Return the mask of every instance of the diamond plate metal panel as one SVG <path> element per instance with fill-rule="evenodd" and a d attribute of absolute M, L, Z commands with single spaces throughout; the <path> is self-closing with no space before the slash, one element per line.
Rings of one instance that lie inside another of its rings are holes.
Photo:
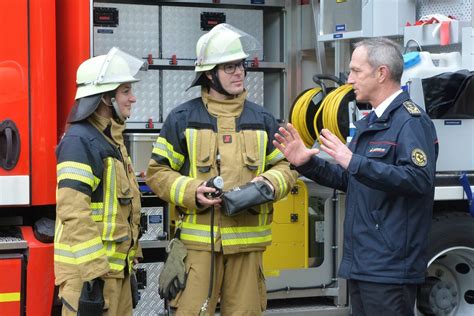
<path fill-rule="evenodd" d="M 142 236 L 139 240 L 157 240 L 159 236 L 163 235 L 164 231 L 164 224 L 163 207 L 143 207 L 141 210 L 142 214 L 147 215 L 147 230 Z"/>
<path fill-rule="evenodd" d="M 140 291 L 141 297 L 136 308 L 134 309 L 133 314 L 135 316 L 156 316 L 165 314 L 165 305 L 164 300 L 160 299 L 158 292 L 158 278 L 161 271 L 163 267 L 164 263 L 160 262 L 155 262 L 153 263 L 141 263 L 136 266 L 138 268 L 144 268 L 147 272 L 147 285 L 145 289 Z"/>
<path fill-rule="evenodd" d="M 177 106 L 187 101 L 200 96 L 200 87 L 194 87 L 185 92 L 191 83 L 195 76 L 195 71 L 169 70 L 163 70 L 163 120 L 165 120 L 168 114 Z M 248 72 L 245 82 L 245 85 L 249 91 L 248 99 L 253 102 L 254 102 L 262 106 L 264 98 L 263 79 L 264 74 L 261 72 Z"/>
<path fill-rule="evenodd" d="M 195 46 L 199 37 L 207 32 L 201 30 L 200 23 L 200 18 L 201 12 L 220 12 L 225 14 L 226 18 L 226 23 L 230 24 L 252 35 L 263 45 L 263 12 L 259 10 L 227 9 L 196 7 L 185 7 L 163 6 L 162 13 L 162 48 L 163 58 L 170 58 L 174 53 L 178 59 L 196 59 Z M 263 54 L 260 52 L 259 59 L 263 60 Z"/>
<path fill-rule="evenodd" d="M 189 87 L 195 76 L 195 71 L 168 70 L 163 70 L 163 88 L 162 92 L 163 100 L 163 122 L 173 108 L 187 101 L 200 96 L 200 87 L 195 87 L 186 91 L 185 90 Z"/>
<path fill-rule="evenodd" d="M 133 91 L 138 101 L 133 105 L 131 117 L 127 121 L 127 123 L 143 123 L 143 128 L 145 128 L 145 123 L 151 118 L 154 122 L 158 122 L 160 117 L 159 102 L 159 70 L 151 69 L 147 71 L 139 71 L 136 77 L 142 80 L 133 84 Z"/>
<path fill-rule="evenodd" d="M 246 83 L 245 81 L 245 86 L 248 91 L 248 95 L 247 99 L 255 103 L 260 105 L 264 105 L 264 72 L 247 72 Z"/>
<path fill-rule="evenodd" d="M 106 54 L 112 46 L 116 46 L 129 53 L 137 57 L 147 57 L 149 53 L 157 57 L 159 56 L 159 13 L 158 6 L 129 4 L 105 3 L 94 3 L 94 7 L 103 7 L 116 8 L 119 13 L 119 25 L 116 27 L 94 27 L 93 37 L 94 39 L 94 55 Z"/>

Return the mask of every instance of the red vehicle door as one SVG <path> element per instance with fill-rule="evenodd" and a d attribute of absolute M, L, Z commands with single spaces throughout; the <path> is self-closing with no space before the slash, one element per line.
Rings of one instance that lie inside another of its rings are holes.
<path fill-rule="evenodd" d="M 28 51 L 28 5 L 27 0 L 19 0 L 15 1 L 0 1 L 0 19 L 5 27 L 0 28 L 0 35 L 2 39 L 2 48 L 0 52 L 0 193 L 0 205 L 14 205 L 29 204 L 29 172 L 30 153 L 29 148 L 29 74 Z"/>

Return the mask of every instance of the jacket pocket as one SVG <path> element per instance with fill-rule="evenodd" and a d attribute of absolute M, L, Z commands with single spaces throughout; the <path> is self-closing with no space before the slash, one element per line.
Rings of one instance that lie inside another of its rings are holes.
<path fill-rule="evenodd" d="M 366 155 L 366 157 L 371 158 L 382 158 L 386 156 L 394 145 L 390 143 L 389 143 L 370 142 L 368 147 Z"/>
<path fill-rule="evenodd" d="M 210 172 L 212 168 L 215 164 L 216 156 L 216 134 L 211 130 L 198 130 L 197 134 L 196 147 L 196 167 L 198 172 L 202 173 L 206 173 Z"/>
<path fill-rule="evenodd" d="M 115 172 L 115 177 L 117 193 L 117 198 L 120 205 L 127 205 L 131 204 L 131 199 L 132 201 L 133 195 L 131 185 L 128 175 L 127 176 L 126 164 L 117 159 L 113 159 L 114 166 Z M 110 187 L 111 191 L 113 188 L 113 184 Z"/>
<path fill-rule="evenodd" d="M 375 210 L 371 212 L 371 216 L 374 222 L 374 227 L 376 231 L 380 234 L 385 245 L 390 252 L 394 252 L 396 249 L 394 245 L 388 235 L 386 231 L 380 215 L 380 211 L 376 210 Z"/>
<path fill-rule="evenodd" d="M 249 170 L 253 172 L 257 172 L 262 163 L 261 150 L 259 150 L 259 145 L 263 147 L 263 142 L 259 142 L 257 138 L 259 134 L 255 131 L 251 130 L 242 130 L 242 155 L 243 161 L 245 165 Z"/>

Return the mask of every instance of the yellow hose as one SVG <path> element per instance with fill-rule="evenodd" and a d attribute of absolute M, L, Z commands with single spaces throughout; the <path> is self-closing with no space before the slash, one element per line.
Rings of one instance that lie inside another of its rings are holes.
<path fill-rule="evenodd" d="M 323 100 L 319 108 L 314 117 L 313 124 L 316 134 L 318 141 L 320 141 L 320 134 L 317 127 L 317 122 L 318 118 L 322 113 L 322 122 L 323 128 L 329 129 L 332 133 L 336 135 L 342 142 L 347 143 L 340 131 L 338 123 L 338 118 L 337 116 L 339 108 L 343 99 L 352 89 L 352 85 L 348 84 L 343 84 L 345 85 L 340 86 L 329 93 L 327 95 Z"/>
<path fill-rule="evenodd" d="M 308 129 L 306 122 L 306 116 L 309 105 L 311 101 L 316 95 L 322 91 L 320 87 L 314 87 L 316 88 L 309 89 L 302 93 L 295 101 L 293 105 L 291 114 L 290 121 L 298 131 L 304 143 L 307 147 L 311 147 L 314 143 L 315 139 L 311 135 Z"/>

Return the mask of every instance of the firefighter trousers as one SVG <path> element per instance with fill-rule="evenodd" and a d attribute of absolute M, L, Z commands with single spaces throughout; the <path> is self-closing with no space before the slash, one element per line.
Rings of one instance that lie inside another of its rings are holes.
<path fill-rule="evenodd" d="M 262 252 L 249 252 L 225 255 L 221 252 L 215 252 L 214 282 L 212 295 L 206 315 L 213 315 L 218 301 L 220 302 L 220 314 L 224 316 L 237 315 L 261 315 L 266 308 L 266 288 L 262 265 Z M 207 251 L 188 250 L 188 254 L 185 260 L 187 275 L 186 286 L 170 304 L 175 311 L 175 315 L 190 315 L 197 316 L 208 295 L 211 260 L 211 253 Z"/>
<path fill-rule="evenodd" d="M 125 278 L 108 278 L 104 279 L 104 292 L 103 290 L 105 304 L 103 316 L 121 316 L 132 315 L 132 304 L 130 280 L 130 276 L 126 273 Z M 64 282 L 60 285 L 59 292 L 59 296 L 63 303 L 62 312 L 62 316 L 73 316 L 77 315 L 77 311 L 79 299 L 83 285 L 83 281 L 80 279 L 72 279 Z"/>

